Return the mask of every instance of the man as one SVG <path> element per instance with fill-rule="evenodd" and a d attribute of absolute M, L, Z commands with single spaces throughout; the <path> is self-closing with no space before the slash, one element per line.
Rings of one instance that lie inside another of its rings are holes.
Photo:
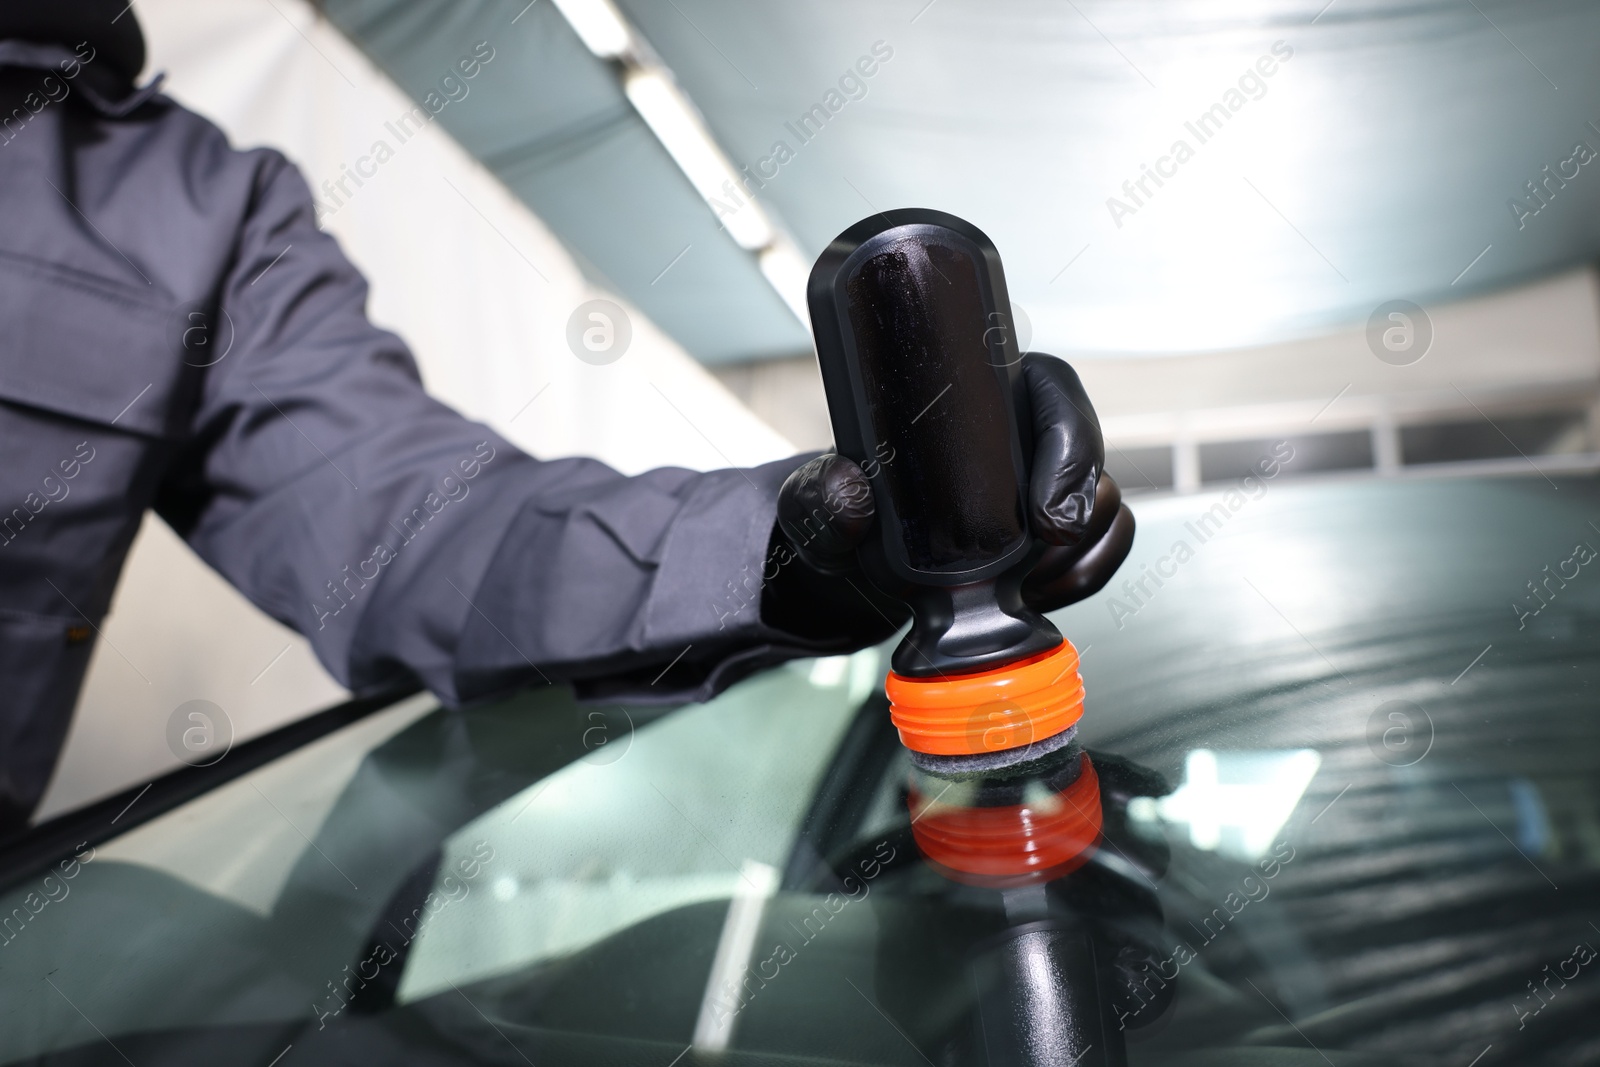
<path fill-rule="evenodd" d="M 277 152 L 231 150 L 218 129 L 159 94 L 159 79 L 137 88 L 145 47 L 133 12 L 120 0 L 70 0 L 49 4 L 0 3 L 0 471 L 0 832 L 24 824 L 48 781 L 97 632 L 142 513 L 152 507 L 208 562 L 264 611 L 306 635 L 329 672 L 357 693 L 415 679 L 454 705 L 541 680 L 573 682 L 590 694 L 646 691 L 657 700 L 703 699 L 757 668 L 799 655 L 847 651 L 887 637 L 905 614 L 893 601 L 870 602 L 842 570 L 873 517 L 871 494 L 861 470 L 836 455 L 700 474 L 667 468 L 628 478 L 590 459 L 539 461 L 426 396 L 405 344 L 365 319 L 366 283 L 316 224 L 306 182 Z M 1033 356 L 1027 368 L 1041 441 L 1044 535 L 1057 545 L 1035 572 L 1029 600 L 1048 610 L 1098 589 L 1126 553 L 1132 530 L 1106 478 L 1097 424 L 1070 368 Z M 786 515 L 828 517 L 822 531 L 800 533 L 800 558 L 773 571 L 780 489 Z M 728 605 L 730 584 L 767 570 L 755 606 Z M 226 360 L 211 358 L 212 326 L 226 323 L 233 340 Z"/>

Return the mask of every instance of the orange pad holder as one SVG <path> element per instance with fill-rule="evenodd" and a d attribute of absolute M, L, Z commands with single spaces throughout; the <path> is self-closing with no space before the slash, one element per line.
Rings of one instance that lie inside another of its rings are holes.
<path fill-rule="evenodd" d="M 1060 877 L 1085 864 L 1101 837 L 1103 816 L 1097 775 L 1086 753 L 1081 756 L 1079 778 L 1060 792 L 1019 805 L 967 808 L 926 801 L 913 789 L 908 797 L 914 839 L 923 856 L 949 877 L 970 885 L 1015 886 Z"/>
<path fill-rule="evenodd" d="M 940 756 L 985 754 L 1024 747 L 1057 735 L 1082 718 L 1084 692 L 1076 649 L 1065 639 L 1057 648 L 1001 667 L 975 673 L 928 678 L 909 678 L 890 671 L 885 685 L 892 720 L 904 745 L 913 751 Z"/>

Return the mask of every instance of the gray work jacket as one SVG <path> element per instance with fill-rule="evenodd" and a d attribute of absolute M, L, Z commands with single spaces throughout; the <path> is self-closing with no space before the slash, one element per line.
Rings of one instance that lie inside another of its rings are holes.
<path fill-rule="evenodd" d="M 265 612 L 308 637 L 323 665 L 357 693 L 414 678 L 453 705 L 541 679 L 591 682 L 665 700 L 705 696 L 755 668 L 804 652 L 841 650 L 855 640 L 803 641 L 763 624 L 754 593 L 773 538 L 776 490 L 799 460 L 705 474 L 667 468 L 628 478 L 590 459 L 537 460 L 426 395 L 406 344 L 366 319 L 367 284 L 316 222 L 303 177 L 276 151 L 232 151 L 220 130 L 148 86 L 140 91 L 95 67 L 93 49 L 0 40 L 0 556 L 0 829 L 30 812 L 45 787 L 119 572 L 145 509 L 153 508 L 200 556 Z"/>

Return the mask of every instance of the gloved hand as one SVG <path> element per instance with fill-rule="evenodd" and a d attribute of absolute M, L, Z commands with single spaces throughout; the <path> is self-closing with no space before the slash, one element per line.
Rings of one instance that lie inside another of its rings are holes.
<path fill-rule="evenodd" d="M 1068 363 L 1038 352 L 1022 356 L 1022 369 L 1031 407 L 1035 442 L 1027 511 L 1032 534 L 1048 546 L 1023 585 L 1024 602 L 1036 611 L 1050 611 L 1088 597 L 1105 586 L 1131 549 L 1134 532 L 1133 514 L 1121 503 L 1118 485 L 1104 470 L 1104 444 L 1098 420 L 1078 377 Z M 811 575 L 779 574 L 768 586 L 762 615 L 771 625 L 818 637 L 823 630 L 858 631 L 863 639 L 888 637 L 907 617 L 906 608 L 875 590 L 859 573 L 854 553 L 869 531 L 876 512 L 868 478 L 856 463 L 838 454 L 824 454 L 801 465 L 784 482 L 778 498 L 778 526 L 785 543 Z"/>

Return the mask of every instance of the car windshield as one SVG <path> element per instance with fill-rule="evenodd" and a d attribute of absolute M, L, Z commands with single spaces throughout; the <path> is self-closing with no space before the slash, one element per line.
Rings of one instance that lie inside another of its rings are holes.
<path fill-rule="evenodd" d="M 1139 541 L 1115 588 L 1053 617 L 1080 650 L 1088 694 L 1079 753 L 1006 798 L 913 775 L 880 696 L 888 647 L 774 668 L 705 704 L 666 710 L 578 703 L 554 688 L 455 713 L 422 696 L 405 699 L 142 821 L 138 803 L 10 881 L 0 902 L 0 1063 L 171 1064 L 937 1064 L 1066 1063 L 1069 1045 L 1085 1064 L 1576 1064 L 1600 1061 L 1600 722 L 1593 710 L 1600 669 L 1600 485 L 1588 478 L 1274 484 L 1139 503 Z"/>

